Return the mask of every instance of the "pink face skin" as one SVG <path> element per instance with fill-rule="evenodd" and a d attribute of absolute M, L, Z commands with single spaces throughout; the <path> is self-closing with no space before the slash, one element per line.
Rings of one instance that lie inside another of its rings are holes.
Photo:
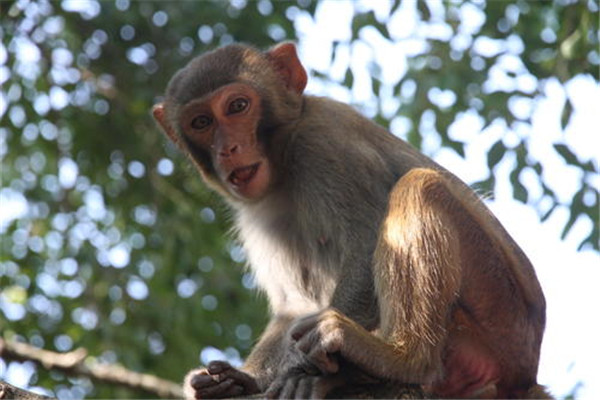
<path fill-rule="evenodd" d="M 270 165 L 267 158 L 261 156 L 251 161 L 255 162 L 243 166 L 231 169 L 229 168 L 217 168 L 219 175 L 231 193 L 235 196 L 243 200 L 257 200 L 263 197 L 267 192 L 271 182 Z"/>
<path fill-rule="evenodd" d="M 261 112 L 260 96 L 251 86 L 241 83 L 233 83 L 223 87 L 207 96 L 193 101 L 186 105 L 182 112 L 181 122 L 184 134 L 194 143 L 200 147 L 210 151 L 214 167 L 223 186 L 235 197 L 241 200 L 251 201 L 261 199 L 268 191 L 272 181 L 271 166 L 265 154 L 262 144 L 258 142 L 256 132 Z"/>

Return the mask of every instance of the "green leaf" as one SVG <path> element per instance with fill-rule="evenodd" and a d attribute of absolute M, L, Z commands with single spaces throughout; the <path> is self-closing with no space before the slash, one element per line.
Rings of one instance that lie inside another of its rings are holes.
<path fill-rule="evenodd" d="M 561 126 L 563 130 L 566 129 L 568 123 L 569 123 L 573 110 L 572 104 L 571 103 L 567 97 L 567 99 L 561 114 Z"/>
<path fill-rule="evenodd" d="M 343 83 L 344 86 L 348 88 L 352 88 L 354 83 L 354 77 L 351 68 L 348 68 L 346 71 L 345 77 Z"/>
<path fill-rule="evenodd" d="M 598 169 L 596 164 L 591 160 L 583 164 L 581 164 L 581 167 L 584 171 L 594 173 L 598 173 Z"/>
<path fill-rule="evenodd" d="M 521 201 L 523 203 L 527 203 L 528 199 L 528 194 L 527 190 L 524 185 L 522 185 L 519 179 L 519 174 L 520 176 L 521 169 L 516 169 L 510 173 L 510 180 L 513 187 L 513 197 L 517 200 Z"/>
<path fill-rule="evenodd" d="M 463 158 L 465 158 L 465 145 L 463 142 L 451 140 L 448 140 L 448 143 L 451 148 L 458 154 Z"/>
<path fill-rule="evenodd" d="M 561 239 L 564 240 L 576 221 L 579 215 L 572 212 L 571 212 L 569 216 L 569 218 L 563 229 L 561 233 Z"/>
<path fill-rule="evenodd" d="M 427 2 L 423 1 L 417 1 L 417 8 L 421 15 L 423 20 L 428 22 L 431 18 L 431 13 L 428 6 Z"/>
<path fill-rule="evenodd" d="M 502 140 L 498 140 L 490 149 L 487 155 L 487 164 L 489 169 L 492 170 L 501 160 L 504 156 L 506 152 L 506 148 Z"/>
<path fill-rule="evenodd" d="M 557 207 L 557 204 L 555 203 L 543 214 L 540 217 L 540 221 L 543 222 L 547 220 L 551 215 Z"/>
<path fill-rule="evenodd" d="M 354 39 L 358 38 L 360 30 L 364 27 L 368 26 L 373 27 L 379 31 L 384 38 L 389 38 L 390 36 L 389 32 L 386 25 L 379 22 L 376 18 L 374 11 L 369 11 L 369 12 L 357 14 L 354 17 L 352 21 L 352 33 Z"/>
<path fill-rule="evenodd" d="M 577 250 L 579 251 L 583 250 L 588 247 L 589 247 L 597 252 L 599 251 L 600 245 L 600 231 L 596 226 L 590 233 L 579 245 Z"/>
<path fill-rule="evenodd" d="M 561 155 L 565 162 L 571 165 L 580 165 L 580 164 L 577 157 L 566 144 L 554 144 L 553 146 L 557 152 Z"/>
<path fill-rule="evenodd" d="M 374 77 L 372 77 L 371 80 L 372 85 L 372 89 L 374 93 L 376 96 L 380 96 L 381 88 L 381 82 L 378 78 Z"/>

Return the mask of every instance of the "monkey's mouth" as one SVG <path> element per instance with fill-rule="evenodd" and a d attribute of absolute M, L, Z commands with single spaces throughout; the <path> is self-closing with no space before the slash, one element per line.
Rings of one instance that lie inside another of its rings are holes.
<path fill-rule="evenodd" d="M 228 180 L 235 186 L 242 186 L 248 184 L 255 176 L 257 172 L 260 165 L 260 162 L 249 166 L 243 167 L 235 169 L 229 176 Z"/>

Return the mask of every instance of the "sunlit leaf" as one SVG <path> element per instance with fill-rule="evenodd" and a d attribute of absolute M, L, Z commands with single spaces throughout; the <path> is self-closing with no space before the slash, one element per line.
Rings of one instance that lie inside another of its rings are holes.
<path fill-rule="evenodd" d="M 490 149 L 487 156 L 487 165 L 490 170 L 494 168 L 500 161 L 504 156 L 506 152 L 506 148 L 502 140 L 498 140 Z"/>
<path fill-rule="evenodd" d="M 512 185 L 513 189 L 513 197 L 517 200 L 521 201 L 523 203 L 527 203 L 528 198 L 528 194 L 527 190 L 523 184 L 519 181 L 520 170 L 517 169 L 510 173 L 510 181 Z"/>
<path fill-rule="evenodd" d="M 577 157 L 567 145 L 563 144 L 554 144 L 553 146 L 555 149 L 562 157 L 568 164 L 575 165 L 579 165 L 579 161 L 578 161 Z"/>

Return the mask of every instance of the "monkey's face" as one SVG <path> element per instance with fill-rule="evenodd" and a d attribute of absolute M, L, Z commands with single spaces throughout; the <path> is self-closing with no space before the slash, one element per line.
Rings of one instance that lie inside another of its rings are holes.
<path fill-rule="evenodd" d="M 166 100 L 153 108 L 153 115 L 169 138 L 194 160 L 206 182 L 225 196 L 243 201 L 255 201 L 264 197 L 274 186 L 276 172 L 281 168 L 277 156 L 278 152 L 273 150 L 273 136 L 281 127 L 291 124 L 300 117 L 303 101 L 302 95 L 307 79 L 306 72 L 298 60 L 294 44 L 286 43 L 263 53 L 247 46 L 231 45 L 213 51 L 196 58 L 174 76 L 167 87 Z"/>
<path fill-rule="evenodd" d="M 238 82 L 224 86 L 205 96 L 191 101 L 181 108 L 179 124 L 182 134 L 191 147 L 199 149 L 210 155 L 213 170 L 219 182 L 228 193 L 241 200 L 256 200 L 264 196 L 271 185 L 272 176 L 270 163 L 265 154 L 264 146 L 258 139 L 257 131 L 262 112 L 260 98 L 257 92 L 250 85 Z"/>
<path fill-rule="evenodd" d="M 262 113 L 262 106 L 259 95 L 255 89 L 246 83 L 236 82 L 221 87 L 216 90 L 180 106 L 176 121 L 169 122 L 163 103 L 156 105 L 153 110 L 154 117 L 168 136 L 188 153 L 199 167 L 207 183 L 225 194 L 242 201 L 255 201 L 265 196 L 272 184 L 272 167 L 266 155 L 264 144 L 258 140 L 257 134 Z"/>

